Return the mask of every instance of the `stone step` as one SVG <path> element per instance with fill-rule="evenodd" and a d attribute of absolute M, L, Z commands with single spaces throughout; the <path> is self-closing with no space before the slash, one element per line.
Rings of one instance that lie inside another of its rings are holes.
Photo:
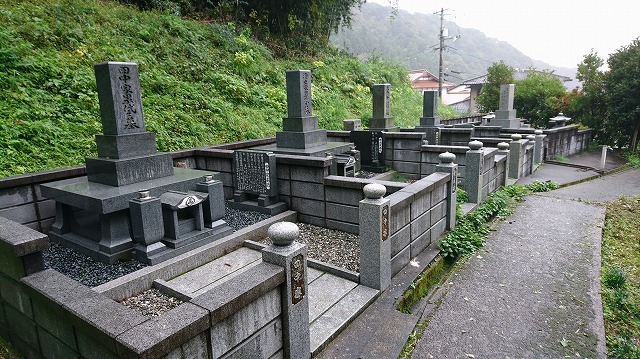
<path fill-rule="evenodd" d="M 310 269 L 308 277 L 309 283 L 309 310 L 311 345 L 311 351 L 314 356 L 334 338 L 377 297 L 379 291 L 336 276 L 328 273 Z"/>

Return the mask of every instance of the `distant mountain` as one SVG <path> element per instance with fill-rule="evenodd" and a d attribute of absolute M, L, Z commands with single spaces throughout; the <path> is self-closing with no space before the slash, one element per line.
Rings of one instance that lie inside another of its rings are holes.
<path fill-rule="evenodd" d="M 365 3 L 360 11 L 356 10 L 351 29 L 344 29 L 331 36 L 331 43 L 340 48 L 363 59 L 372 55 L 388 60 L 393 60 L 404 64 L 410 69 L 426 69 L 437 76 L 438 72 L 439 54 L 437 50 L 439 43 L 438 39 L 440 23 L 439 16 L 435 15 L 415 14 L 400 10 L 394 18 L 390 16 L 391 8 L 372 3 Z M 450 47 L 443 55 L 444 72 L 448 74 L 446 80 L 454 83 L 485 74 L 493 62 L 503 61 L 514 68 L 527 68 L 532 66 L 538 69 L 550 69 L 561 75 L 575 78 L 575 69 L 555 67 L 540 61 L 533 60 L 508 43 L 489 37 L 475 29 L 458 27 L 455 23 L 444 20 L 444 27 L 448 29 L 448 35 L 452 37 L 460 35 L 456 42 L 450 40 L 445 43 Z M 576 87 L 573 83 L 564 83 L 567 88 Z"/>

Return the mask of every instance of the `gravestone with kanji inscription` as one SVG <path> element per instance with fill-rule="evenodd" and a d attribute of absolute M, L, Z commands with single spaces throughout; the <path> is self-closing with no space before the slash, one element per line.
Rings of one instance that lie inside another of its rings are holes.
<path fill-rule="evenodd" d="M 49 234 L 51 238 L 99 261 L 110 263 L 134 257 L 147 264 L 156 264 L 216 240 L 233 231 L 222 219 L 225 212 L 223 186 L 218 173 L 173 167 L 171 153 L 158 153 L 154 133 L 146 132 L 137 64 L 125 62 L 104 62 L 94 65 L 103 133 L 96 136 L 98 157 L 86 157 L 86 176 L 52 182 L 41 185 L 43 195 L 56 201 L 56 219 Z"/>
<path fill-rule="evenodd" d="M 495 118 L 491 119 L 488 124 L 495 126 L 502 126 L 502 128 L 520 128 L 521 124 L 521 120 L 516 117 L 516 110 L 513 108 L 514 104 L 515 84 L 503 84 L 500 88 L 500 93 L 499 110 L 495 111 Z"/>
<path fill-rule="evenodd" d="M 372 93 L 372 102 L 373 112 L 372 117 L 369 121 L 368 127 L 370 130 L 387 131 L 396 131 L 399 129 L 394 126 L 394 119 L 391 115 L 390 109 L 391 107 L 391 84 L 374 84 L 371 89 Z"/>
<path fill-rule="evenodd" d="M 236 150 L 233 157 L 234 201 L 228 203 L 230 207 L 238 209 L 255 211 L 271 215 L 281 213 L 287 209 L 286 204 L 278 201 L 278 191 L 276 171 L 276 156 L 271 152 L 267 152 L 251 150 Z"/>

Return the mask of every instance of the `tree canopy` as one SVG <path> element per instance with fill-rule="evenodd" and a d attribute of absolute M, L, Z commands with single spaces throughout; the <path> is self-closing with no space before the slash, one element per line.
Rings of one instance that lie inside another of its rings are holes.
<path fill-rule="evenodd" d="M 530 124 L 534 127 L 545 127 L 550 118 L 558 114 L 559 110 L 559 106 L 566 92 L 563 84 L 561 80 L 554 76 L 552 72 L 546 71 L 539 71 L 531 69 L 526 78 L 517 82 L 515 91 L 514 106 L 517 110 L 518 117 L 528 119 Z"/>
<path fill-rule="evenodd" d="M 484 112 L 494 111 L 498 109 L 500 94 L 500 85 L 513 83 L 513 68 L 502 61 L 498 63 L 494 63 L 486 70 L 488 71 L 487 82 L 482 86 L 482 90 L 480 94 L 477 98 L 477 102 L 479 111 Z"/>

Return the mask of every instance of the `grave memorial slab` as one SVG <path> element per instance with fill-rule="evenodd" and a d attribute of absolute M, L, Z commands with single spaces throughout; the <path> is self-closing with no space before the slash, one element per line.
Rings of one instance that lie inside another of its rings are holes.
<path fill-rule="evenodd" d="M 514 84 L 503 84 L 500 88 L 500 94 L 499 109 L 495 113 L 495 117 L 488 123 L 493 126 L 500 126 L 503 128 L 521 128 L 521 120 L 516 117 L 516 111 L 513 107 L 514 102 L 515 86 Z"/>
<path fill-rule="evenodd" d="M 278 154 L 286 154 L 307 156 L 324 157 L 328 155 L 345 153 L 350 150 L 351 144 L 343 142 L 327 142 L 327 131 L 318 128 L 318 118 L 312 114 L 311 72 L 307 70 L 287 70 L 286 74 L 287 98 L 287 117 L 283 119 L 283 131 L 276 132 L 276 143 L 252 148 L 253 150 L 268 151 Z"/>
<path fill-rule="evenodd" d="M 148 264 L 155 264 L 215 240 L 233 231 L 222 219 L 224 212 L 223 188 L 218 173 L 178 168 L 173 168 L 171 154 L 158 153 L 154 134 L 145 131 L 137 63 L 106 62 L 95 65 L 95 70 L 103 132 L 95 137 L 99 157 L 87 157 L 86 162 L 87 176 L 64 180 L 40 185 L 45 197 L 54 199 L 56 203 L 56 220 L 49 234 L 50 238 L 102 262 L 112 263 L 133 257 Z"/>
<path fill-rule="evenodd" d="M 394 126 L 394 120 L 390 113 L 391 91 L 391 84 L 374 84 L 371 89 L 372 93 L 373 114 L 371 120 L 370 118 L 368 128 L 371 130 L 397 131 L 399 128 Z"/>
<path fill-rule="evenodd" d="M 236 150 L 234 153 L 233 165 L 234 163 L 234 183 L 235 189 L 233 202 L 229 202 L 229 206 L 236 209 L 251 210 L 272 215 L 284 212 L 287 208 L 285 203 L 278 200 L 278 194 L 276 170 L 276 156 L 271 152 L 266 152 L 251 150 Z"/>
<path fill-rule="evenodd" d="M 363 131 L 351 131 L 350 136 L 350 142 L 354 143 L 356 147 L 360 152 L 360 165 L 362 170 L 373 172 L 384 172 L 385 168 L 384 151 L 385 151 L 384 134 L 382 131 L 375 131 L 365 130 Z"/>
<path fill-rule="evenodd" d="M 423 91 L 423 115 L 420 119 L 420 125 L 415 127 L 415 132 L 424 132 L 428 144 L 432 144 L 434 145 L 439 144 L 441 124 L 440 119 L 437 113 L 437 103 L 438 99 L 437 95 L 437 91 Z"/>

